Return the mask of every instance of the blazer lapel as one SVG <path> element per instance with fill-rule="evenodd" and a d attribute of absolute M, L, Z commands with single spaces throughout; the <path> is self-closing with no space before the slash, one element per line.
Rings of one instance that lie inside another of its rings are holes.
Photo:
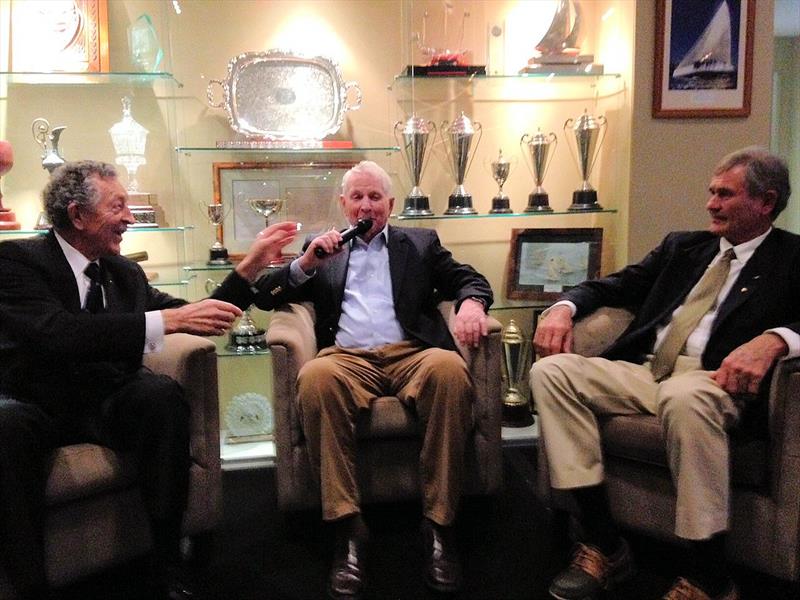
<path fill-rule="evenodd" d="M 393 295 L 393 299 L 396 306 L 400 304 L 402 285 L 405 279 L 408 249 L 406 235 L 402 230 L 389 226 L 387 231 L 389 239 L 388 240 L 389 264 Z"/>
<path fill-rule="evenodd" d="M 49 261 L 52 266 L 52 273 L 54 293 L 61 296 L 61 300 L 66 308 L 73 313 L 78 313 L 81 311 L 80 298 L 75 276 L 52 230 L 47 235 L 47 247 L 52 259 Z"/>

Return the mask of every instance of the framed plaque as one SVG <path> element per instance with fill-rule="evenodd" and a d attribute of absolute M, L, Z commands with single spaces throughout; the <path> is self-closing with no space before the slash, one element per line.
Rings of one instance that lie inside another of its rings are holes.
<path fill-rule="evenodd" d="M 521 300 L 550 301 L 556 300 L 564 291 L 586 280 L 598 277 L 601 263 L 602 228 L 569 228 L 567 229 L 513 229 L 512 234 L 507 274 L 507 287 L 506 294 L 509 299 Z"/>

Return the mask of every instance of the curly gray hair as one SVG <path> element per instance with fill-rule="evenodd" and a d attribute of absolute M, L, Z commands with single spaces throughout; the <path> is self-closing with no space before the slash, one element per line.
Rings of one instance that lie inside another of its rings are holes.
<path fill-rule="evenodd" d="M 93 177 L 106 178 L 113 178 L 117 176 L 116 169 L 110 164 L 98 161 L 84 160 L 82 161 L 68 162 L 54 170 L 42 193 L 45 210 L 50 221 L 56 230 L 64 230 L 72 227 L 71 221 L 68 214 L 68 205 L 73 202 L 82 207 L 93 208 L 99 200 L 99 195 Z"/>

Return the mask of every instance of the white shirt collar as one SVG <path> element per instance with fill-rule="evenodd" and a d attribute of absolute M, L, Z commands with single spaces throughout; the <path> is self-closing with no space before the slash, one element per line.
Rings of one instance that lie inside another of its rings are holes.
<path fill-rule="evenodd" d="M 771 226 L 765 233 L 759 236 L 741 244 L 735 246 L 724 237 L 720 238 L 720 253 L 724 253 L 728 249 L 733 248 L 736 255 L 736 259 L 742 263 L 746 263 L 752 256 L 756 250 L 768 235 L 772 232 L 773 228 Z"/>
<path fill-rule="evenodd" d="M 53 228 L 53 232 L 71 268 L 77 281 L 80 277 L 85 277 L 84 271 L 90 262 L 85 256 L 66 241 L 63 237 L 59 235 L 57 231 Z"/>

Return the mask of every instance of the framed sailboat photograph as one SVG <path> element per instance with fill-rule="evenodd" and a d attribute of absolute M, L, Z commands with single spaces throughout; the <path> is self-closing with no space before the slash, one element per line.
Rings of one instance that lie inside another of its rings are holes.
<path fill-rule="evenodd" d="M 747 117 L 751 108 L 753 45 L 756 0 L 657 0 L 656 35 L 654 62 L 654 84 L 652 114 L 656 118 Z"/>

